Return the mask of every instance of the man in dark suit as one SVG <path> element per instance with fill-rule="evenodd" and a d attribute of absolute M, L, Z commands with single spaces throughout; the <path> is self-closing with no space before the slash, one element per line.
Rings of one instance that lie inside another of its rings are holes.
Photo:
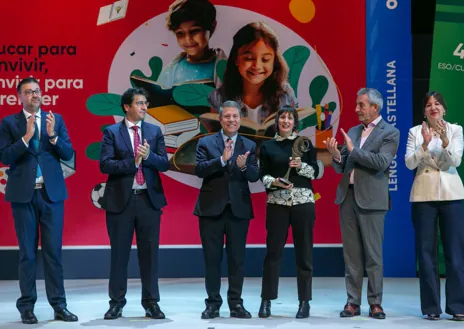
<path fill-rule="evenodd" d="M 351 128 L 348 133 L 341 129 L 345 142 L 341 150 L 338 149 L 336 140 L 332 137 L 325 142 L 329 151 L 333 157 L 333 166 L 336 172 L 344 174 L 338 187 L 335 203 L 340 205 L 340 218 L 345 266 L 345 279 L 348 299 L 344 309 L 340 314 L 341 317 L 351 317 L 360 314 L 364 268 L 368 276 L 368 302 L 370 306 L 369 315 L 376 319 L 385 319 L 386 316 L 381 305 L 383 293 L 383 266 L 382 247 L 384 235 L 384 221 L 386 213 L 390 208 L 389 189 L 389 167 L 393 160 L 397 151 L 400 134 L 399 130 L 384 121 L 380 114 L 383 104 L 382 95 L 377 90 L 370 88 L 364 88 L 358 91 L 355 110 L 362 124 Z"/>
<path fill-rule="evenodd" d="M 146 316 L 155 319 L 164 319 L 165 317 L 158 304 L 160 300 L 158 282 L 158 257 L 160 226 L 160 219 L 163 207 L 167 205 L 159 173 L 168 170 L 168 160 L 163 135 L 159 127 L 143 121 L 148 107 L 147 96 L 144 90 L 130 87 L 121 97 L 121 105 L 125 114 L 125 120 L 105 128 L 100 157 L 100 169 L 102 173 L 109 175 L 107 181 L 101 207 L 106 210 L 106 220 L 111 248 L 111 266 L 109 284 L 110 309 L 104 314 L 104 319 L 115 319 L 121 316 L 123 308 L 126 304 L 127 280 L 127 270 L 133 235 L 135 229 L 139 264 L 142 285 L 142 298 L 141 302 Z"/>
<path fill-rule="evenodd" d="M 240 107 L 236 102 L 227 101 L 220 107 L 219 116 L 222 130 L 215 134 L 203 137 L 198 142 L 196 153 L 196 163 L 195 172 L 198 177 L 203 178 L 203 182 L 195 208 L 194 214 L 199 217 L 199 228 L 203 249 L 206 272 L 205 280 L 208 297 L 205 301 L 207 309 L 201 314 L 201 319 L 211 319 L 219 316 L 219 310 L 222 304 L 222 299 L 220 295 L 221 267 L 223 253 L 224 235 L 226 239 L 226 247 L 228 262 L 228 277 L 229 281 L 228 300 L 231 317 L 244 318 L 251 318 L 251 314 L 244 308 L 241 296 L 243 283 L 243 267 L 249 221 L 254 216 L 252 206 L 248 182 L 256 182 L 259 178 L 259 172 L 256 157 L 256 144 L 249 139 L 239 136 L 237 132 L 240 126 Z"/>
<path fill-rule="evenodd" d="M 41 241 L 47 298 L 54 311 L 54 320 L 77 321 L 78 317 L 68 311 L 63 281 L 63 272 L 61 255 L 64 214 L 64 201 L 68 196 L 59 159 L 71 160 L 74 153 L 63 118 L 58 114 L 41 110 L 42 94 L 38 81 L 33 78 L 26 78 L 19 83 L 17 89 L 23 108 L 19 113 L 8 116 L 3 119 L 0 129 L 0 161 L 9 166 L 5 198 L 11 205 L 19 247 L 19 279 L 21 296 L 17 301 L 17 307 L 21 315 L 22 323 L 33 324 L 38 322 L 34 312 L 34 306 L 37 299 L 36 284 L 36 256 L 40 226 Z"/>

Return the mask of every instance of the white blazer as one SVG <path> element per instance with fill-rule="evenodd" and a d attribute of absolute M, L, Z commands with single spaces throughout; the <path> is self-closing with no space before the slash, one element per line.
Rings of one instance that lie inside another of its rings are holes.
<path fill-rule="evenodd" d="M 439 138 L 434 137 L 428 146 L 427 151 L 422 149 L 423 137 L 421 132 L 422 126 L 420 125 L 414 127 L 409 130 L 405 160 L 407 167 L 412 170 L 417 169 L 410 195 L 410 202 L 438 201 L 457 200 L 464 199 L 464 187 L 456 168 L 460 166 L 463 153 L 463 129 L 459 125 L 446 122 L 446 131 L 449 142 L 448 146 L 443 150 L 442 143 Z"/>

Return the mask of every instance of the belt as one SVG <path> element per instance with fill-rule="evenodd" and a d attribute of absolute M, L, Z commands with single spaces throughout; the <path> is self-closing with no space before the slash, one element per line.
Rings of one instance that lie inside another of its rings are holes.
<path fill-rule="evenodd" d="M 34 189 L 42 189 L 43 187 L 43 183 L 36 183 Z"/>
<path fill-rule="evenodd" d="M 136 195 L 143 194 L 147 192 L 147 189 L 133 189 L 133 194 Z"/>

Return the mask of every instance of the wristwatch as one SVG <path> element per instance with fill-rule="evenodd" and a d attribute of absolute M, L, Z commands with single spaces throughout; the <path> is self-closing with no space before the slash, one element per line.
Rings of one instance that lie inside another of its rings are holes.
<path fill-rule="evenodd" d="M 57 136 L 56 132 L 54 130 L 52 136 L 49 136 L 49 139 L 52 140 L 56 138 Z"/>

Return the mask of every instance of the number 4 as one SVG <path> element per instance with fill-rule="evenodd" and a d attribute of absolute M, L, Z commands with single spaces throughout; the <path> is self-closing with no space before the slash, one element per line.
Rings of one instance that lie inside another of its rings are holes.
<path fill-rule="evenodd" d="M 460 59 L 464 59 L 464 51 L 463 46 L 464 44 L 462 43 L 460 43 L 457 47 L 453 53 L 453 55 L 462 58 Z"/>

